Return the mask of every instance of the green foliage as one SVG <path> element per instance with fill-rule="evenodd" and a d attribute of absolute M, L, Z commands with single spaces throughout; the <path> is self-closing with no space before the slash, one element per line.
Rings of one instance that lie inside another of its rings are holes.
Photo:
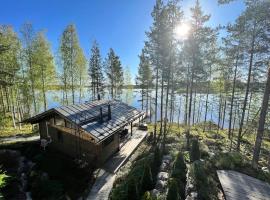
<path fill-rule="evenodd" d="M 181 200 L 181 198 L 179 194 L 179 186 L 178 181 L 177 181 L 174 179 L 170 179 L 169 183 L 169 187 L 167 196 L 167 200 Z"/>
<path fill-rule="evenodd" d="M 151 168 L 153 176 L 154 180 L 155 179 L 157 174 L 159 170 L 159 167 L 161 163 L 162 159 L 162 155 L 159 148 L 157 147 L 155 147 L 154 154 L 153 163 L 152 161 Z"/>
<path fill-rule="evenodd" d="M 186 177 L 187 169 L 184 159 L 183 155 L 180 151 L 177 155 L 174 165 L 173 170 L 171 176 L 171 177 L 175 178 L 180 181 L 184 183 L 186 183 Z"/>
<path fill-rule="evenodd" d="M 124 78 L 123 75 L 123 71 L 122 66 L 120 61 L 119 56 L 117 56 L 112 48 L 110 48 L 109 52 L 105 61 L 105 71 L 108 79 L 108 83 L 110 87 L 110 93 L 112 98 L 114 98 L 120 94 L 121 92 L 121 90 L 120 90 L 123 85 Z"/>
<path fill-rule="evenodd" d="M 63 199 L 64 191 L 63 185 L 60 181 L 50 180 L 45 180 L 39 179 L 32 183 L 32 188 L 31 190 L 33 199 Z"/>
<path fill-rule="evenodd" d="M 214 156 L 215 157 L 211 160 L 213 161 L 215 166 L 219 169 L 235 170 L 238 169 L 243 168 L 247 163 L 243 156 L 239 153 L 237 152 L 233 152 L 231 153 L 220 153 Z"/>
<path fill-rule="evenodd" d="M 81 87 L 84 82 L 86 71 L 86 60 L 82 50 L 80 46 L 79 41 L 76 30 L 75 25 L 71 24 L 65 28 L 61 37 L 60 52 L 60 58 L 62 70 L 61 71 L 61 80 L 64 86 L 64 103 L 68 104 L 67 91 L 69 87 L 71 88 L 72 92 L 72 102 L 74 105 L 75 101 L 75 87 L 78 85 Z"/>
<path fill-rule="evenodd" d="M 146 191 L 143 196 L 142 199 L 143 200 L 152 200 L 153 198 L 152 199 L 151 195 L 149 191 Z"/>
<path fill-rule="evenodd" d="M 135 181 L 137 180 L 133 178 L 131 179 L 127 182 L 127 195 L 128 199 L 133 200 L 134 200 L 138 199 L 140 195 L 139 196 L 139 192 L 138 183 Z"/>
<path fill-rule="evenodd" d="M 6 175 L 6 173 L 1 170 L 1 167 L 0 170 L 0 190 L 6 186 L 7 184 L 7 178 L 10 176 Z"/>
<path fill-rule="evenodd" d="M 155 148 L 154 153 L 154 154 L 145 153 L 143 154 L 138 158 L 137 158 L 130 171 L 123 181 L 116 184 L 111 193 L 111 199 L 114 200 L 136 199 L 138 200 L 142 198 L 146 191 L 148 191 L 152 190 L 154 185 L 155 185 L 155 177 L 154 173 L 157 173 L 160 165 L 161 163 L 161 156 L 162 156 L 158 148 Z"/>
<path fill-rule="evenodd" d="M 97 99 L 97 95 L 99 94 L 102 95 L 103 93 L 104 85 L 103 81 L 104 81 L 103 73 L 102 60 L 99 47 L 97 42 L 95 40 L 91 49 L 91 53 L 89 63 L 88 74 L 91 80 L 90 83 L 93 99 Z"/>
<path fill-rule="evenodd" d="M 217 194 L 217 185 L 211 175 L 212 171 L 210 171 L 202 161 L 196 161 L 192 163 L 191 170 L 191 175 L 195 181 L 195 185 L 198 192 L 198 198 L 202 200 L 217 199 L 218 199 Z"/>
<path fill-rule="evenodd" d="M 153 187 L 153 179 L 151 169 L 149 165 L 147 163 L 144 167 L 144 172 L 142 176 L 141 185 L 141 191 L 144 192 L 144 191 L 151 190 Z"/>
<path fill-rule="evenodd" d="M 193 139 L 192 142 L 192 144 L 190 152 L 190 160 L 193 162 L 200 159 L 201 154 L 200 151 L 199 143 L 198 139 Z"/>

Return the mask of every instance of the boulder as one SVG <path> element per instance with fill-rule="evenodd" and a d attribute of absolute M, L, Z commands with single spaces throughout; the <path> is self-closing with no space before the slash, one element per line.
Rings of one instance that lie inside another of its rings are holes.
<path fill-rule="evenodd" d="M 167 184 L 167 181 L 158 180 L 155 188 L 161 192 L 164 191 L 165 188 Z"/>
<path fill-rule="evenodd" d="M 157 178 L 158 180 L 167 181 L 169 177 L 169 173 L 165 172 L 159 172 L 157 176 Z"/>

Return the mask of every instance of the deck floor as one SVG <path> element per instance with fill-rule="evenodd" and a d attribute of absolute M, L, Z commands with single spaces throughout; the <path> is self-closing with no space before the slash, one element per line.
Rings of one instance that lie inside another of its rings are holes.
<path fill-rule="evenodd" d="M 147 131 L 135 130 L 134 131 L 134 132 L 130 139 L 123 145 L 119 152 L 118 152 L 110 158 L 108 160 L 100 170 L 100 172 L 94 184 L 91 189 L 90 193 L 87 198 L 87 200 L 104 200 L 108 199 L 109 194 L 113 186 L 114 181 L 116 177 L 116 173 L 122 165 L 126 164 L 125 163 L 140 144 L 143 141 L 147 134 Z"/>
<path fill-rule="evenodd" d="M 218 170 L 217 173 L 225 195 L 226 199 L 227 200 L 270 200 L 270 185 L 267 183 L 246 175 L 235 171 L 227 170 Z"/>

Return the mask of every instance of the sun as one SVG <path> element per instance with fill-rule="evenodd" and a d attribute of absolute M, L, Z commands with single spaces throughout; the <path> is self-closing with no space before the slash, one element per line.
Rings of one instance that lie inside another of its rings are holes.
<path fill-rule="evenodd" d="M 185 23 L 180 23 L 182 24 L 178 24 L 175 28 L 174 33 L 176 39 L 182 40 L 187 38 L 189 33 L 190 27 L 189 25 Z"/>

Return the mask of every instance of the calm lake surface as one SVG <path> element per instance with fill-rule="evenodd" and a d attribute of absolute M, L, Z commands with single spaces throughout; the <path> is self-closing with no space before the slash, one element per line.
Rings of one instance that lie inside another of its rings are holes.
<path fill-rule="evenodd" d="M 123 89 L 121 94 L 118 99 L 126 103 L 139 109 L 141 109 L 141 94 L 139 89 Z M 185 94 L 176 94 L 175 97 L 173 113 L 173 121 L 178 123 L 178 119 L 181 123 L 184 121 L 185 105 Z M 209 94 L 209 104 L 208 109 L 207 120 L 210 120 L 217 124 L 218 123 L 219 109 L 219 94 Z M 194 123 L 200 122 L 204 121 L 205 110 L 206 94 L 200 94 L 196 94 L 195 112 Z M 63 91 L 59 90 L 49 90 L 46 95 L 47 99 L 48 109 L 55 107 L 61 106 L 63 97 Z M 80 96 L 79 91 L 76 91 L 75 96 L 75 103 L 83 103 L 91 100 L 91 94 L 88 88 L 84 88 L 82 92 L 81 99 Z M 228 97 L 227 102 L 227 106 L 224 123 L 224 127 L 227 129 L 229 121 L 229 103 L 230 99 Z M 40 112 L 44 111 L 43 105 L 41 99 L 38 103 L 39 111 Z M 152 122 L 154 119 L 154 98 L 152 101 Z M 158 102 L 158 114 L 157 118 L 160 119 L 160 102 Z M 70 91 L 68 95 L 69 97 L 69 102 L 72 103 L 72 97 Z M 109 99 L 108 91 L 105 93 L 104 99 Z M 238 119 L 235 122 L 235 126 L 237 127 L 239 123 Z M 151 95 L 153 99 L 155 95 L 154 89 Z M 236 109 L 234 113 L 238 114 L 237 113 Z M 253 101 L 256 101 L 255 97 Z M 240 115 L 236 117 L 240 118 Z M 41 96 L 40 94 L 36 96 Z M 193 118 L 190 119 L 193 121 Z M 168 116 L 169 118 L 169 111 Z"/>

